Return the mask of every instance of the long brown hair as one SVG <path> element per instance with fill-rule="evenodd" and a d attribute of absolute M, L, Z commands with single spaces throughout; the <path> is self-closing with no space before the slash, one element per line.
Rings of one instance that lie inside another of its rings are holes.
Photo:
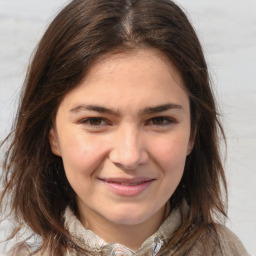
<path fill-rule="evenodd" d="M 214 227 L 216 215 L 226 216 L 225 204 L 222 198 L 222 192 L 226 193 L 226 182 L 220 155 L 219 144 L 219 135 L 224 135 L 220 124 L 213 94 L 210 84 L 207 66 L 200 43 L 192 26 L 181 8 L 169 0 L 74 0 L 63 9 L 52 22 L 41 40 L 34 55 L 28 70 L 17 115 L 12 132 L 5 141 L 9 146 L 4 158 L 2 180 L 4 188 L 0 200 L 2 212 L 5 208 L 4 203 L 5 196 L 9 198 L 11 212 L 19 225 L 24 223 L 43 239 L 42 249 L 48 248 L 50 255 L 62 255 L 61 249 L 68 244 L 75 247 L 63 225 L 63 212 L 68 204 L 76 212 L 74 193 L 66 178 L 61 158 L 52 154 L 49 143 L 48 136 L 51 127 L 58 107 L 63 97 L 80 82 L 93 62 L 104 54 L 116 51 L 128 51 L 136 48 L 147 47 L 157 49 L 167 56 L 180 72 L 189 95 L 191 108 L 191 127 L 195 141 L 194 147 L 191 153 L 187 158 L 183 177 L 180 184 L 170 200 L 172 207 L 178 207 L 184 199 L 188 202 L 190 208 L 189 212 L 182 210 L 182 224 L 173 237 L 169 244 L 168 249 L 175 247 L 176 255 L 183 255 L 197 239 L 210 227 Z"/>

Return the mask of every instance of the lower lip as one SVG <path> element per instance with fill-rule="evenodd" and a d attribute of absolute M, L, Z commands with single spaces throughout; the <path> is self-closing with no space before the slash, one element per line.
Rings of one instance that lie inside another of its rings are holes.
<path fill-rule="evenodd" d="M 136 196 L 140 194 L 144 191 L 151 185 L 154 180 L 148 180 L 150 181 L 146 181 L 137 185 L 123 185 L 118 183 L 103 181 L 104 183 L 111 191 L 120 196 L 124 196 L 129 197 Z"/>

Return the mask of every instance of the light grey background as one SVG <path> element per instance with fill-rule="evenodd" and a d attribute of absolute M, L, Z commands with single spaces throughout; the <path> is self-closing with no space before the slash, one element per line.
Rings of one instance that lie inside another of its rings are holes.
<path fill-rule="evenodd" d="M 230 197 L 229 204 L 229 220 L 228 225 L 240 238 L 250 253 L 256 256 L 256 202 L 255 198 L 256 176 L 256 47 L 256 1 L 250 0 L 177 0 L 179 4 L 185 8 L 197 31 L 203 45 L 207 60 L 209 64 L 213 83 L 216 89 L 226 131 L 228 146 L 226 166 Z M 0 141 L 8 133 L 17 105 L 19 91 L 23 81 L 30 56 L 38 41 L 57 11 L 68 1 L 64 0 L 0 0 Z M 1 225 L 0 230 L 0 237 L 4 237 L 4 232 L 8 229 L 8 225 Z"/>

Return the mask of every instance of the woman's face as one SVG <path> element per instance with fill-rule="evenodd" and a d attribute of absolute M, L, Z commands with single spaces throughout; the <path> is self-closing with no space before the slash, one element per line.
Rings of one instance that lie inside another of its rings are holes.
<path fill-rule="evenodd" d="M 190 114 L 189 99 L 180 76 L 174 66 L 157 51 L 149 49 L 143 49 L 137 51 L 106 56 L 93 65 L 81 83 L 64 97 L 57 112 L 55 128 L 51 129 L 49 138 L 53 153 L 62 158 L 67 179 L 77 195 L 77 202 L 80 218 L 83 224 L 89 226 L 93 231 L 95 223 L 118 225 L 139 225 L 147 222 L 154 223 L 161 222 L 162 220 L 166 203 L 177 187 L 183 174 L 186 157 L 190 152 L 193 144 L 190 139 Z"/>

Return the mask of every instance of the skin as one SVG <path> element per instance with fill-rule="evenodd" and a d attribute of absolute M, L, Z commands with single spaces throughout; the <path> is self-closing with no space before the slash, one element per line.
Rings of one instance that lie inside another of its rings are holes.
<path fill-rule="evenodd" d="M 134 250 L 139 248 L 142 243 L 159 228 L 165 217 L 166 204 L 176 189 L 182 177 L 186 158 L 191 151 L 193 144 L 190 134 L 190 110 L 188 94 L 184 88 L 181 76 L 169 60 L 155 49 L 141 49 L 134 51 L 116 54 L 108 54 L 93 64 L 80 84 L 66 95 L 60 104 L 56 116 L 55 127 L 51 129 L 49 136 L 52 152 L 58 156 L 62 157 L 67 178 L 76 193 L 80 220 L 82 224 L 109 243 L 120 243 Z"/>

